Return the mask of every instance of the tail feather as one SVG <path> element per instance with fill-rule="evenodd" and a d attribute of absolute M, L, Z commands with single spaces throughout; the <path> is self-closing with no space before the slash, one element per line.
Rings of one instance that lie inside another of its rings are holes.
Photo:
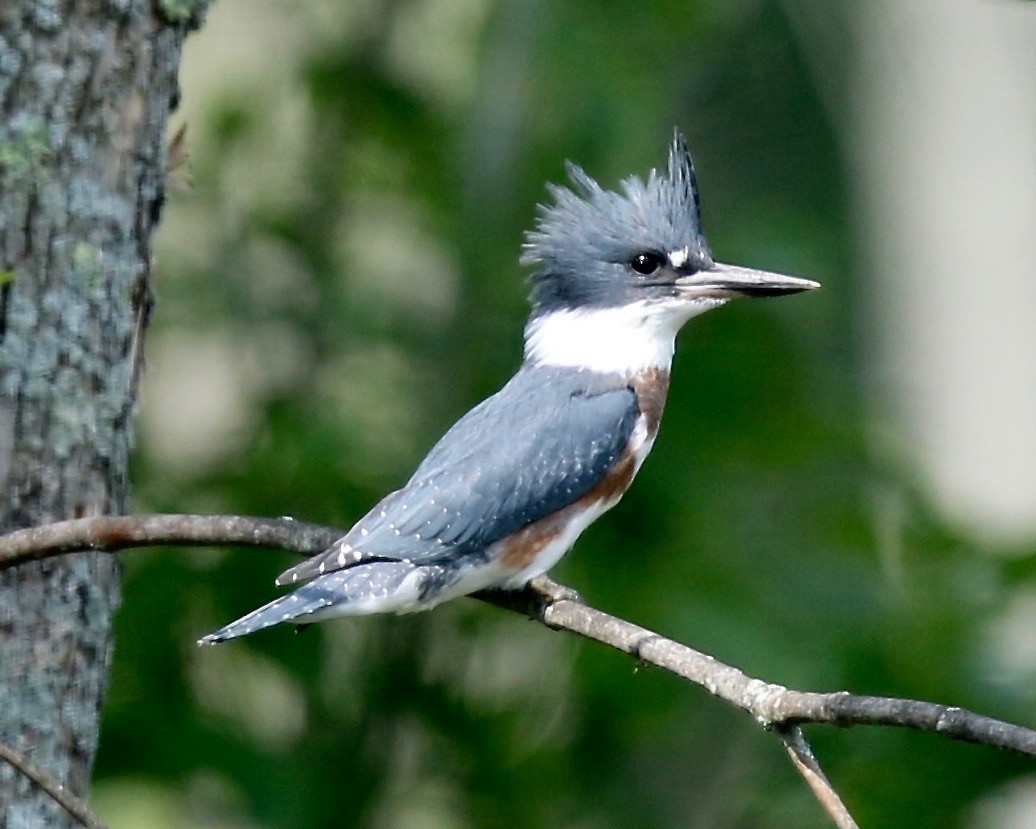
<path fill-rule="evenodd" d="M 400 590 L 405 580 L 418 569 L 414 565 L 399 561 L 387 562 L 383 561 L 354 567 L 320 576 L 291 593 L 280 597 L 199 640 L 198 644 L 215 644 L 255 632 L 280 623 L 296 620 L 301 625 L 340 615 L 358 615 L 403 609 L 416 600 L 418 586 L 410 582 L 411 590 Z"/>

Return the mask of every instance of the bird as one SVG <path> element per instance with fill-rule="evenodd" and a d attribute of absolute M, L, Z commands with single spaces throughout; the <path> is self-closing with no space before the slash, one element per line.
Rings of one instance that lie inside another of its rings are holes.
<path fill-rule="evenodd" d="M 200 644 L 215 644 L 282 623 L 303 625 L 336 617 L 419 611 L 482 589 L 553 585 L 546 575 L 592 522 L 616 504 L 630 485 L 655 442 L 666 401 L 677 333 L 688 320 L 739 297 L 771 297 L 818 289 L 816 281 L 716 262 L 703 233 L 698 182 L 686 141 L 677 129 L 669 147 L 666 169 L 623 179 L 616 190 L 605 189 L 573 162 L 565 164 L 570 186 L 548 185 L 551 203 L 539 205 L 534 229 L 526 233 L 520 263 L 529 267 L 531 312 L 524 330 L 524 358 L 514 376 L 498 391 L 462 416 L 437 442 L 404 485 L 383 498 L 329 549 L 284 571 L 275 584 L 297 588 L 199 640 Z"/>

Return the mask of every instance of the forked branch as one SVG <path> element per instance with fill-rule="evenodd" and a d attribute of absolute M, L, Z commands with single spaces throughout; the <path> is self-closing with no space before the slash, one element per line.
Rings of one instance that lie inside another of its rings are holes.
<path fill-rule="evenodd" d="M 754 678 L 699 651 L 581 602 L 572 591 L 549 582 L 519 591 L 484 591 L 475 598 L 524 614 L 550 628 L 565 631 L 605 644 L 699 685 L 716 696 L 745 711 L 780 738 L 795 765 L 838 827 L 856 827 L 852 817 L 823 773 L 799 726 L 813 723 L 839 726 L 888 725 L 938 733 L 957 739 L 1036 756 L 1036 731 L 958 708 L 925 701 L 856 695 L 845 692 L 823 693 L 798 691 Z M 288 519 L 266 519 L 241 516 L 143 515 L 87 518 L 16 531 L 0 537 L 0 569 L 63 554 L 91 550 L 114 552 L 124 549 L 151 546 L 242 546 L 280 549 L 311 556 L 327 548 L 344 533 L 338 529 Z M 70 810 L 86 826 L 92 825 Z"/>

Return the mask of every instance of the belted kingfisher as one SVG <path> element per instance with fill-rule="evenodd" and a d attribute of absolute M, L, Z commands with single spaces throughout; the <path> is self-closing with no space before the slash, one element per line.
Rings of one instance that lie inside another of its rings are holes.
<path fill-rule="evenodd" d="M 604 189 L 575 164 L 566 165 L 572 187 L 548 186 L 555 203 L 540 208 L 535 229 L 527 234 L 520 263 L 536 267 L 530 278 L 532 311 L 525 329 L 524 362 L 504 387 L 465 415 L 440 439 L 404 486 L 386 496 L 330 549 L 289 569 L 276 580 L 278 585 L 306 584 L 200 640 L 201 644 L 221 642 L 283 622 L 305 624 L 340 616 L 425 610 L 449 599 L 491 587 L 516 588 L 549 571 L 593 521 L 619 501 L 654 444 L 664 406 L 677 331 L 691 318 L 740 296 L 773 296 L 819 288 L 814 281 L 714 262 L 701 229 L 699 194 L 692 160 L 679 131 L 670 146 L 667 171 L 623 180 L 620 193 Z"/>

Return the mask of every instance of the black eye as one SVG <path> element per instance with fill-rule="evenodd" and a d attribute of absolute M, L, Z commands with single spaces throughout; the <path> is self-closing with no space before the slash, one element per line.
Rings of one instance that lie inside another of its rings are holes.
<path fill-rule="evenodd" d="M 652 274 L 660 268 L 664 263 L 664 258 L 659 254 L 652 252 L 644 252 L 636 255 L 630 260 L 629 265 L 634 271 L 642 275 L 648 275 Z"/>

